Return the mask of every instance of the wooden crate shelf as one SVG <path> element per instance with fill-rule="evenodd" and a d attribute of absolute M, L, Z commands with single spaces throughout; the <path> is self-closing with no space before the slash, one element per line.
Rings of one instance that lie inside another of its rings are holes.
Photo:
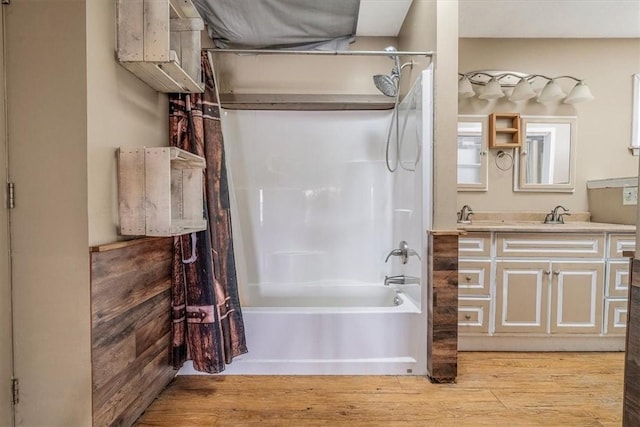
<path fill-rule="evenodd" d="M 493 113 L 489 115 L 489 148 L 514 148 L 522 146 L 521 133 L 521 121 L 519 113 Z"/>
<path fill-rule="evenodd" d="M 120 64 L 158 91 L 168 93 L 196 93 L 205 91 L 201 73 L 200 53 L 201 49 L 200 34 L 204 27 L 204 23 L 194 6 L 191 0 L 117 0 L 117 58 Z"/>
<path fill-rule="evenodd" d="M 206 221 L 204 217 L 203 192 L 203 174 L 206 159 L 175 147 L 153 148 L 132 148 L 120 147 L 118 151 L 118 179 L 119 201 L 120 231 L 123 235 L 172 236 L 185 234 L 206 229 Z"/>

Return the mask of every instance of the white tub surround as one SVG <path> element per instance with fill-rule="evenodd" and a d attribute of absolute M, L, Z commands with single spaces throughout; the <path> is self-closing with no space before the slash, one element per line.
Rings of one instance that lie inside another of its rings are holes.
<path fill-rule="evenodd" d="M 236 110 L 224 111 L 222 115 L 234 216 L 233 225 L 239 288 L 249 352 L 235 359 L 225 372 L 229 374 L 427 374 L 426 266 L 428 241 L 425 232 L 431 222 L 431 160 L 432 144 L 431 73 L 424 72 L 400 106 L 400 132 L 391 131 L 390 151 L 392 164 L 399 154 L 397 171 L 391 174 L 386 167 L 386 140 L 392 116 L 392 111 L 270 111 Z M 405 240 L 412 254 L 405 259 L 391 254 Z M 410 277 L 402 284 L 385 283 L 386 276 Z M 396 145 L 396 134 L 401 135 L 402 141 Z M 194 373 L 185 368 L 180 373 Z"/>

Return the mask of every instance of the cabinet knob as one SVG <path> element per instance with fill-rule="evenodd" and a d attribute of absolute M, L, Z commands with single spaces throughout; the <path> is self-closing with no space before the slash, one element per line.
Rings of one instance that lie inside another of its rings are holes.
<path fill-rule="evenodd" d="M 559 276 L 560 274 L 560 272 L 559 271 L 555 271 L 552 273 L 556 276 Z"/>
<path fill-rule="evenodd" d="M 544 272 L 545 275 L 550 275 L 551 273 L 551 271 L 549 270 L 547 270 L 545 271 Z"/>
<path fill-rule="evenodd" d="M 471 319 L 471 315 L 469 314 L 465 314 L 464 318 L 466 319 L 464 320 L 469 320 Z"/>
<path fill-rule="evenodd" d="M 472 277 L 470 276 L 465 276 L 465 279 L 467 282 L 471 281 Z"/>

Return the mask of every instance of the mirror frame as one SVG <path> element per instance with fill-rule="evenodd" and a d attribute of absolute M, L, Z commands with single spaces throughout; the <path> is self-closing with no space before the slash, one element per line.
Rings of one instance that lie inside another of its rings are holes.
<path fill-rule="evenodd" d="M 521 148 L 516 149 L 516 155 L 517 159 L 514 172 L 514 191 L 529 192 L 574 192 L 575 188 L 576 153 L 577 137 L 577 116 L 522 116 L 521 120 L 522 138 L 526 138 L 526 134 L 527 124 L 532 123 L 547 124 L 570 124 L 570 130 L 569 171 L 569 182 L 561 184 L 534 184 L 526 183 L 526 169 L 522 166 L 523 158 L 526 154 L 524 140 Z"/>
<path fill-rule="evenodd" d="M 482 128 L 480 154 L 480 177 L 481 181 L 478 183 L 457 183 L 457 191 L 474 191 L 483 192 L 488 191 L 488 115 L 459 115 L 458 118 L 457 125 L 462 122 L 468 123 L 475 122 L 481 123 Z M 459 165 L 458 161 L 456 161 L 456 177 L 458 171 Z M 456 148 L 456 158 L 458 158 L 458 153 Z M 459 134 L 457 130 L 455 134 Z"/>

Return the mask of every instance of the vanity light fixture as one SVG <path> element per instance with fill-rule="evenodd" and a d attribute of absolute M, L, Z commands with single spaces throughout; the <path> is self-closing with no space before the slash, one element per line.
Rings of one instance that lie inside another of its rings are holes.
<path fill-rule="evenodd" d="M 501 86 L 498 82 L 494 76 L 484 87 L 481 93 L 478 98 L 485 100 L 499 99 L 505 96 Z"/>
<path fill-rule="evenodd" d="M 533 98 L 542 103 L 554 102 L 564 99 L 564 103 L 573 104 L 595 99 L 588 87 L 583 80 L 569 75 L 553 77 L 537 74 L 528 74 L 520 72 L 506 71 L 481 70 L 464 73 L 459 73 L 459 97 L 470 98 L 477 92 L 473 90 L 473 85 L 481 86 L 478 97 L 479 99 L 490 100 L 505 97 L 505 89 L 510 90 L 510 94 L 507 90 L 509 101 L 515 102 L 526 101 Z M 577 82 L 567 95 L 558 83 L 558 79 L 569 79 Z M 538 94 L 534 88 L 533 83 L 547 81 Z"/>
<path fill-rule="evenodd" d="M 475 96 L 476 94 L 473 89 L 472 85 L 468 77 L 464 76 L 458 80 L 458 92 L 459 96 L 463 98 L 467 98 Z"/>

